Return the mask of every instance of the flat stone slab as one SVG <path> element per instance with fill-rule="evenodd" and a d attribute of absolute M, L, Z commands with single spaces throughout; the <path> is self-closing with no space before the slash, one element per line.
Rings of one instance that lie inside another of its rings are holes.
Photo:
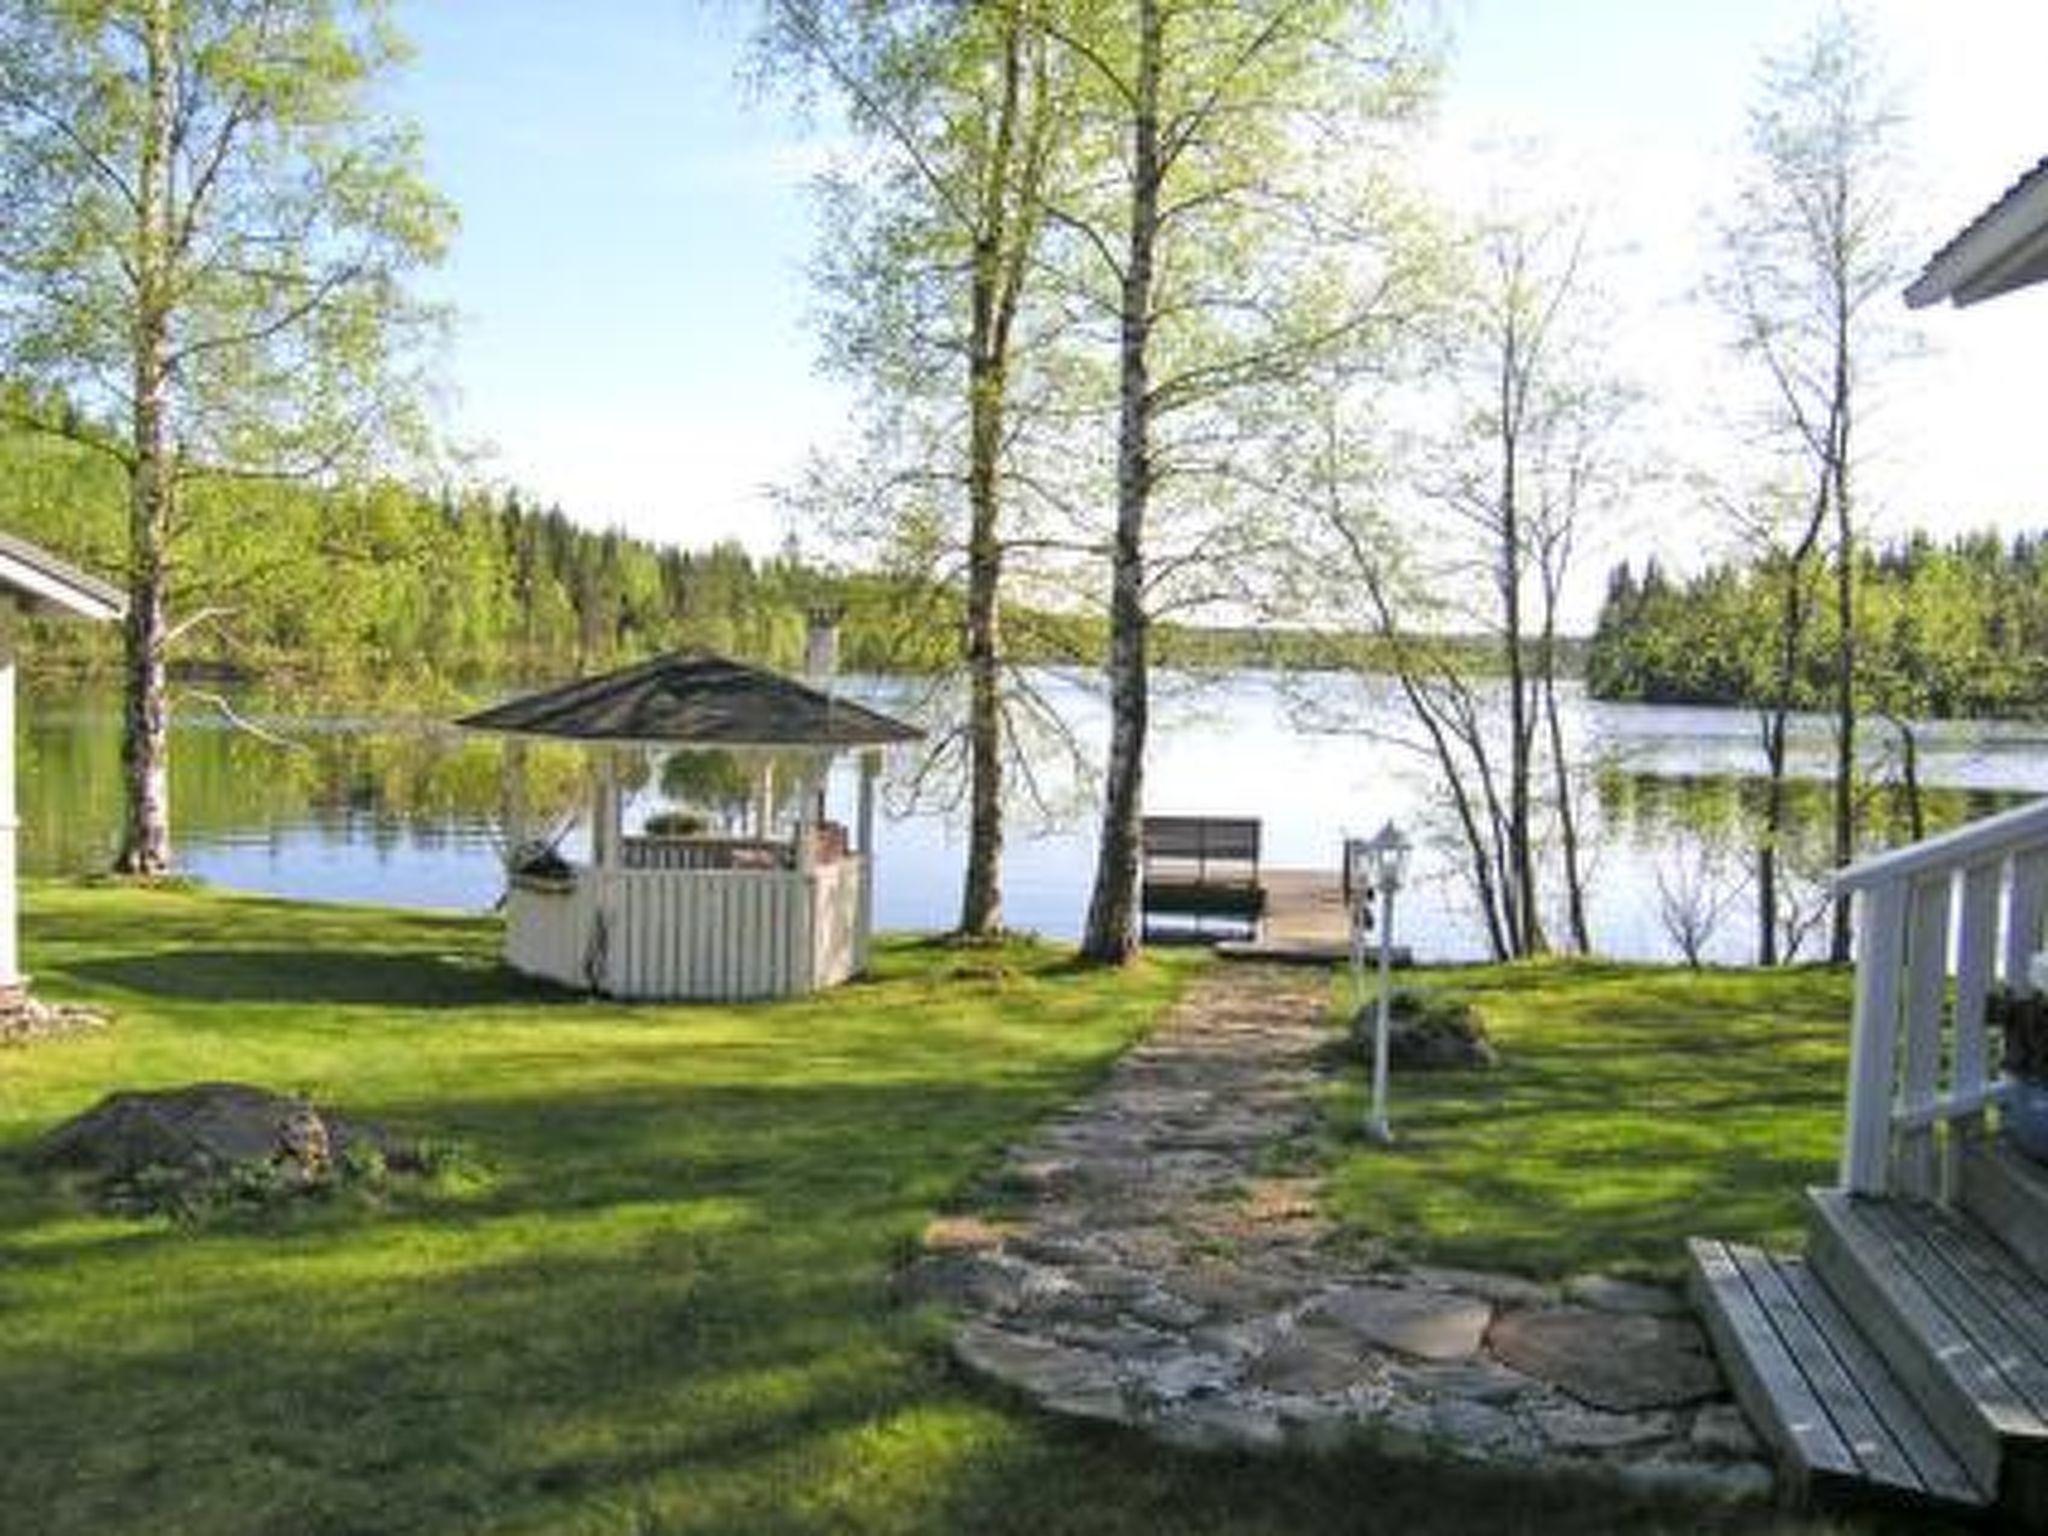
<path fill-rule="evenodd" d="M 970 1322 L 957 1331 L 952 1344 L 955 1357 L 971 1370 L 1032 1398 L 1049 1409 L 1071 1415 L 1126 1423 L 1133 1417 L 1111 1363 L 1099 1354 L 1053 1343 L 1034 1336 Z"/>
<path fill-rule="evenodd" d="M 1667 1317 L 1689 1317 L 1692 1309 L 1679 1289 L 1598 1274 L 1573 1276 L 1565 1282 L 1563 1289 L 1566 1300 L 1600 1311 Z"/>
<path fill-rule="evenodd" d="M 1458 1293 L 1363 1284 L 1338 1291 L 1316 1304 L 1315 1315 L 1328 1319 L 1369 1342 L 1413 1358 L 1432 1361 L 1461 1361 L 1476 1355 L 1494 1313 L 1491 1303 Z"/>
<path fill-rule="evenodd" d="M 1504 1314 L 1494 1325 L 1488 1340 L 1495 1355 L 1512 1367 L 1550 1383 L 1588 1406 L 1618 1412 L 1681 1406 L 1716 1395 L 1722 1390 L 1718 1370 L 1705 1351 L 1704 1339 L 1694 1324 L 1662 1317 L 1605 1313 L 1585 1308 L 1563 1307 Z"/>
<path fill-rule="evenodd" d="M 1250 1383 L 1275 1393 L 1306 1396 L 1347 1393 L 1383 1381 L 1387 1374 L 1384 1354 L 1354 1330 L 1312 1319 L 1282 1335 L 1250 1364 L 1244 1375 Z"/>
<path fill-rule="evenodd" d="M 1616 1413 L 1571 1404 L 1538 1411 L 1534 1419 L 1551 1445 L 1574 1452 L 1609 1451 L 1651 1444 L 1671 1436 L 1675 1424 L 1670 1412 Z"/>
<path fill-rule="evenodd" d="M 1515 1275 L 1443 1266 L 1411 1265 L 1404 1272 L 1407 1278 L 1427 1288 L 1462 1292 L 1492 1302 L 1498 1307 L 1529 1307 L 1553 1304 L 1559 1298 L 1556 1286 Z"/>

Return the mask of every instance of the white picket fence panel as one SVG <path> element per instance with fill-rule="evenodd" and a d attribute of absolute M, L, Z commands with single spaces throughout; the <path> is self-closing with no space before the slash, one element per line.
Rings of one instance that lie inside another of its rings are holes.
<path fill-rule="evenodd" d="M 764 869 L 580 869 L 573 890 L 563 893 L 514 884 L 507 903 L 507 960 L 522 972 L 621 998 L 737 1001 L 795 995 L 844 981 L 860 968 L 865 952 L 862 856 L 852 855 L 807 871 Z"/>

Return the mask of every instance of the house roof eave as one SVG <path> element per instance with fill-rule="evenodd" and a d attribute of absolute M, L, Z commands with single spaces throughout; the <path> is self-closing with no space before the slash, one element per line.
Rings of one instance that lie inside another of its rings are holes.
<path fill-rule="evenodd" d="M 117 587 L 73 566 L 31 542 L 0 531 L 0 591 L 19 600 L 31 615 L 69 617 L 108 622 L 120 620 L 126 613 L 126 600 Z"/>
<path fill-rule="evenodd" d="M 1948 299 L 1960 308 L 2048 278 L 2048 157 L 2026 172 L 1995 202 L 1930 258 L 1919 277 L 1904 291 L 1909 307 L 1925 308 Z"/>

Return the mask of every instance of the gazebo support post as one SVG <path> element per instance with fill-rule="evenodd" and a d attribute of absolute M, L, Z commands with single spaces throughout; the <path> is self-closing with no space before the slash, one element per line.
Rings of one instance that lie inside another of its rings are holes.
<path fill-rule="evenodd" d="M 529 809 L 527 744 L 523 738 L 513 737 L 507 739 L 502 762 L 501 793 L 501 812 L 505 841 L 505 858 L 508 870 L 515 868 L 521 850 L 527 842 L 530 817 Z"/>
<path fill-rule="evenodd" d="M 617 868 L 620 862 L 621 808 L 615 751 L 608 747 L 599 747 L 597 753 L 591 844 L 592 865 L 595 869 L 608 872 Z"/>
<path fill-rule="evenodd" d="M 855 938 L 855 962 L 857 971 L 865 971 L 868 963 L 873 914 L 873 844 L 875 820 L 875 781 L 880 761 L 880 754 L 872 749 L 860 752 L 859 799 L 858 805 L 859 877 L 858 915 Z"/>
<path fill-rule="evenodd" d="M 760 841 L 768 841 L 772 832 L 775 786 L 775 767 L 773 758 L 763 755 L 756 778 L 753 836 Z"/>
<path fill-rule="evenodd" d="M 16 600 L 0 595 L 0 1009 L 18 1005 L 25 995 L 27 979 L 19 971 L 17 872 L 18 819 L 15 778 L 16 684 Z"/>

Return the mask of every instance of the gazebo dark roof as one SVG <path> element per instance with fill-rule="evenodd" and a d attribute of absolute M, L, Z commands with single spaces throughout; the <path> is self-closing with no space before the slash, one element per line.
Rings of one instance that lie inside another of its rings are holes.
<path fill-rule="evenodd" d="M 594 742 L 657 742 L 708 747 L 869 747 L 916 740 L 924 733 L 910 725 L 771 671 L 705 652 L 681 652 L 509 701 L 458 720 L 466 728 Z"/>

